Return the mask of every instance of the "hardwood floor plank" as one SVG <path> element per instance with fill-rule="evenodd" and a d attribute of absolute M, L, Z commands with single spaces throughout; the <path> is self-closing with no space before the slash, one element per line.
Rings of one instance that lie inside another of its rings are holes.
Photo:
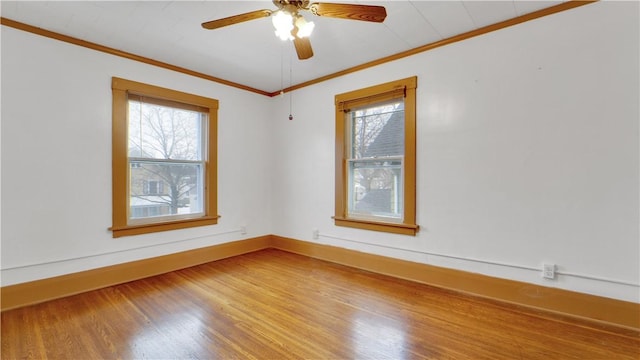
<path fill-rule="evenodd" d="M 301 359 L 640 359 L 640 335 L 636 332 L 616 332 L 525 308 L 471 296 L 272 249 L 268 249 L 161 275 L 2 313 L 1 359 Z"/>

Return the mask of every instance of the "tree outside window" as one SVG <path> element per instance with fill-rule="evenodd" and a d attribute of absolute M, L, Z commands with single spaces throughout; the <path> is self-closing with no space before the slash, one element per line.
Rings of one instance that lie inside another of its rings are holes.
<path fill-rule="evenodd" d="M 206 114 L 196 111 L 192 111 L 146 102 L 141 97 L 129 96 L 129 145 L 128 152 L 131 165 L 130 182 L 130 219 L 140 219 L 148 216 L 140 216 L 136 209 L 142 207 L 156 207 L 155 216 L 189 214 L 196 214 L 202 211 L 202 175 L 203 159 L 202 128 L 205 123 Z"/>

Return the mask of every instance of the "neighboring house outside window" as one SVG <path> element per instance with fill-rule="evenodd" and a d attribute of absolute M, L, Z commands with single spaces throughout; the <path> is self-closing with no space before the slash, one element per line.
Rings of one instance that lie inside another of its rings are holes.
<path fill-rule="evenodd" d="M 143 193 L 146 195 L 163 195 L 163 187 L 164 182 L 161 180 L 144 180 L 144 189 Z"/>
<path fill-rule="evenodd" d="M 418 230 L 416 223 L 416 148 L 415 91 L 417 84 L 417 78 L 413 77 L 355 91 L 336 96 L 336 206 L 334 219 L 336 225 L 411 235 L 415 235 Z"/>
<path fill-rule="evenodd" d="M 112 78 L 113 102 L 113 225 L 111 229 L 115 237 L 214 224 L 217 224 L 217 167 L 216 163 L 217 141 L 217 100 L 207 98 L 117 78 Z"/>

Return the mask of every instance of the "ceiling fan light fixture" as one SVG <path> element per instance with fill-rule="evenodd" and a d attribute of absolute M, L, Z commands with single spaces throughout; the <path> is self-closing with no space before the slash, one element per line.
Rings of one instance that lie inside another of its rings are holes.
<path fill-rule="evenodd" d="M 292 15 L 287 12 L 283 11 L 276 11 L 273 16 L 272 21 L 275 28 L 275 33 L 280 39 L 284 41 L 289 40 L 293 40 L 291 33 L 294 27 Z"/>
<path fill-rule="evenodd" d="M 296 37 L 300 38 L 309 37 L 311 34 L 315 26 L 316 25 L 312 22 L 307 22 L 302 15 L 298 15 L 295 21 L 295 26 L 297 29 Z"/>
<path fill-rule="evenodd" d="M 338 3 L 311 3 L 312 0 L 271 0 L 278 9 L 274 10 L 262 9 L 205 22 L 201 24 L 204 29 L 212 30 L 227 26 L 272 16 L 272 22 L 275 28 L 275 35 L 283 41 L 292 40 L 298 59 L 305 60 L 313 57 L 313 50 L 309 38 L 315 26 L 313 22 L 308 22 L 299 12 L 307 11 L 316 16 L 372 22 L 380 23 L 384 21 L 387 15 L 384 6 Z"/>

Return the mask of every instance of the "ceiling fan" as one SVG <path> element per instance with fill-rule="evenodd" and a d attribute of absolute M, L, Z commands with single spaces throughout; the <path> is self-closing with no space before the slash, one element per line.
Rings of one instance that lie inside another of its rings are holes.
<path fill-rule="evenodd" d="M 271 10 L 263 9 L 210 21 L 202 23 L 202 27 L 210 30 L 251 20 L 272 16 L 273 23 L 276 29 L 275 34 L 283 40 L 293 40 L 294 45 L 299 59 L 303 60 L 313 57 L 313 52 L 309 38 L 314 26 L 313 22 L 307 22 L 299 11 L 308 11 L 317 16 L 356 20 L 372 22 L 383 22 L 386 17 L 386 9 L 382 6 L 335 3 L 312 3 L 308 0 L 272 0 L 278 10 Z"/>

